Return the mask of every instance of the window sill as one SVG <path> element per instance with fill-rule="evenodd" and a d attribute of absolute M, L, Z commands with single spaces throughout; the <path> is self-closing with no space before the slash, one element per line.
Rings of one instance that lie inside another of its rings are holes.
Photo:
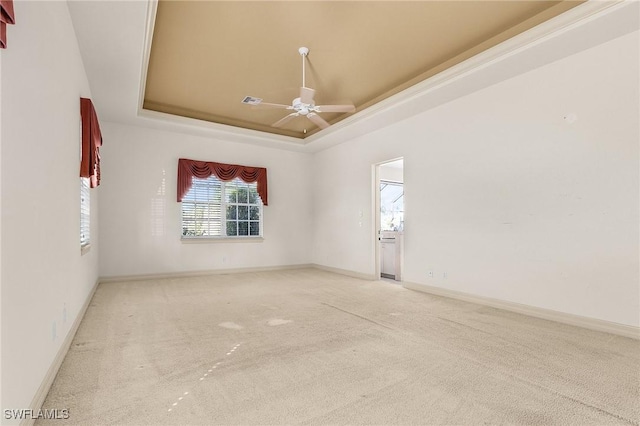
<path fill-rule="evenodd" d="M 262 237 L 186 237 L 188 238 L 182 237 L 180 242 L 189 244 L 208 243 L 262 243 L 265 239 Z"/>

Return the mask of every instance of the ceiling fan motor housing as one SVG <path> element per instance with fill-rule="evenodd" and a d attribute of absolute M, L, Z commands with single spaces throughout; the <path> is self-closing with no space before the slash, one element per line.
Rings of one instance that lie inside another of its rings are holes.
<path fill-rule="evenodd" d="M 314 109 L 314 104 L 306 104 L 302 103 L 300 97 L 296 98 L 292 101 L 292 105 L 293 109 L 301 115 L 306 115 Z"/>

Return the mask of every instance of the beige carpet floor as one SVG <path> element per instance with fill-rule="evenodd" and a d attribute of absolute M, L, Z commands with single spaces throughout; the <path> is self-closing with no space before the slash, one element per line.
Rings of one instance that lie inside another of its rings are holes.
<path fill-rule="evenodd" d="M 132 425 L 195 424 L 465 424 L 581 425 L 638 424 L 640 413 L 640 341 L 633 340 L 404 289 L 392 283 L 365 281 L 313 269 L 129 282 L 104 283 L 99 286 L 43 407 L 50 409 L 69 409 L 69 420 L 40 421 L 36 424 L 128 424 Z"/>

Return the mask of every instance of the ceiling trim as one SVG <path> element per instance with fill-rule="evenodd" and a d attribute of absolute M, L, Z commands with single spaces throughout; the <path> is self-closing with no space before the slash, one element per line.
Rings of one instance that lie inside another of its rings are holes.
<path fill-rule="evenodd" d="M 146 83 L 152 44 L 158 5 L 158 0 L 148 0 L 148 2 L 144 40 L 144 46 L 140 79 L 137 110 L 138 115 L 141 115 L 141 112 L 145 111 L 143 107 L 146 88 Z"/>
<path fill-rule="evenodd" d="M 149 110 L 139 110 L 138 117 L 150 120 L 154 125 L 153 127 L 169 130 L 175 130 L 176 127 L 183 131 L 192 131 L 198 134 L 203 134 L 226 140 L 279 148 L 286 149 L 302 150 L 304 147 L 304 140 L 292 137 L 274 134 L 217 123 Z"/>
<path fill-rule="evenodd" d="M 177 126 L 179 131 L 205 134 L 210 137 L 284 149 L 311 151 L 316 152 L 378 129 L 438 105 L 429 105 L 425 108 L 413 108 L 410 115 L 397 113 L 407 105 L 412 104 L 449 85 L 555 38 L 607 14 L 621 9 L 632 4 L 639 4 L 634 0 L 588 1 L 474 56 L 367 108 L 358 112 L 328 128 L 302 139 L 263 132 L 143 109 L 147 70 L 149 63 L 158 0 L 148 0 L 148 6 L 144 49 L 140 77 L 140 89 L 138 97 L 137 115 L 154 123 L 153 127 L 158 127 L 168 129 Z"/>

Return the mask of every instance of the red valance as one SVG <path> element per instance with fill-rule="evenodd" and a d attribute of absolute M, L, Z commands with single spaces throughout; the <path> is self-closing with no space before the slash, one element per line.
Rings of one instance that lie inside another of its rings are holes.
<path fill-rule="evenodd" d="M 13 0 L 0 0 L 0 48 L 7 48 L 6 37 L 6 24 L 15 24 L 15 20 L 13 4 Z"/>
<path fill-rule="evenodd" d="M 100 183 L 100 162 L 99 147 L 102 146 L 102 138 L 97 116 L 91 100 L 86 98 L 80 98 L 82 126 L 82 153 L 80 171 L 80 177 L 90 178 L 90 188 L 97 187 Z"/>
<path fill-rule="evenodd" d="M 181 202 L 183 198 L 192 186 L 192 181 L 193 177 L 204 179 L 214 175 L 223 181 L 230 181 L 238 177 L 248 183 L 257 182 L 257 191 L 264 205 L 268 206 L 267 176 L 267 172 L 266 168 L 252 167 L 211 162 L 198 161 L 187 159 L 179 159 L 178 166 L 177 195 L 177 201 Z"/>

